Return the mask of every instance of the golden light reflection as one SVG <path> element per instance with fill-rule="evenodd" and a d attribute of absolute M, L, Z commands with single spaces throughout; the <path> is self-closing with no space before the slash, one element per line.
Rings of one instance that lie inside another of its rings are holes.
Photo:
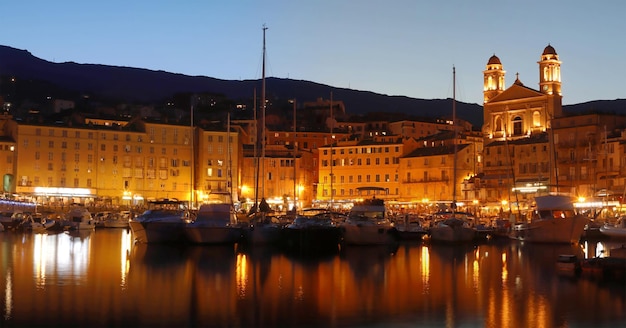
<path fill-rule="evenodd" d="M 33 257 L 33 263 L 34 275 L 35 283 L 38 288 L 42 288 L 45 286 L 46 276 L 46 255 L 45 242 L 46 234 L 34 234 Z"/>
<path fill-rule="evenodd" d="M 236 276 L 237 292 L 240 299 L 244 299 L 246 296 L 247 284 L 248 280 L 247 273 L 247 257 L 245 254 L 237 253 L 236 268 Z"/>
<path fill-rule="evenodd" d="M 505 284 L 508 278 L 507 263 L 507 258 L 506 253 L 502 253 L 501 257 L 502 259 L 502 283 Z"/>
<path fill-rule="evenodd" d="M 430 285 L 429 281 L 430 275 L 430 260 L 429 251 L 428 247 L 424 246 L 422 246 L 421 251 L 422 252 L 421 257 L 421 275 L 424 293 L 427 294 L 430 289 Z"/>
<path fill-rule="evenodd" d="M 10 319 L 12 315 L 13 303 L 12 290 L 13 292 L 12 276 L 12 272 L 9 268 L 6 273 L 5 286 L 5 305 L 4 320 L 8 320 Z"/>
<path fill-rule="evenodd" d="M 480 253 L 478 247 L 475 252 L 475 256 L 474 260 L 472 264 L 472 279 L 473 287 L 478 290 L 479 285 L 480 267 L 479 263 L 480 257 Z"/>
<path fill-rule="evenodd" d="M 120 257 L 121 261 L 120 267 L 121 273 L 120 271 L 121 277 L 121 287 L 124 288 L 126 287 L 128 274 L 130 269 L 130 255 L 131 249 L 133 242 L 133 237 L 131 232 L 129 229 L 125 229 L 120 240 L 121 240 L 121 253 Z"/>

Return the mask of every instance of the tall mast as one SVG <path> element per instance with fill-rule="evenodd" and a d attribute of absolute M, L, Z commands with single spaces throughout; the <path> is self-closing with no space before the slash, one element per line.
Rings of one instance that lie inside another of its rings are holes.
<path fill-rule="evenodd" d="M 264 23 L 262 28 L 263 32 L 263 43 L 262 66 L 262 84 L 261 107 L 262 112 L 261 137 L 261 164 L 263 167 L 262 171 L 263 175 L 261 193 L 261 198 L 264 198 L 265 194 L 265 150 L 266 118 L 266 102 L 265 95 L 266 91 L 265 70 L 266 43 L 265 35 L 267 28 Z"/>
<path fill-rule="evenodd" d="M 232 201 L 232 156 L 231 151 L 232 147 L 230 131 L 230 110 L 229 108 L 227 115 L 227 155 L 228 159 L 227 176 L 228 182 L 227 180 L 228 191 Z"/>
<path fill-rule="evenodd" d="M 456 201 L 457 203 L 456 194 L 456 184 L 457 162 L 457 137 L 456 114 L 456 83 L 455 81 L 456 77 L 455 68 L 453 65 L 453 97 L 452 101 L 453 117 L 453 123 L 452 121 L 454 134 L 453 140 L 454 146 L 453 172 L 452 189 L 453 187 L 452 208 L 454 212 L 456 209 Z"/>
<path fill-rule="evenodd" d="M 296 160 L 297 158 L 296 153 L 297 149 L 296 144 L 297 140 L 296 135 L 297 130 L 296 125 L 296 100 L 294 97 L 293 102 L 293 156 L 293 169 L 294 181 L 293 190 L 294 194 L 293 199 L 294 197 L 294 203 L 293 207 L 294 213 L 296 213 L 297 207 L 296 208 L 297 200 L 297 185 L 296 164 Z"/>
<path fill-rule="evenodd" d="M 190 203 L 189 205 L 191 209 L 194 205 L 195 183 L 195 156 L 194 141 L 195 137 L 194 128 L 194 110 L 196 98 L 195 94 L 192 94 L 190 113 L 190 134 L 191 156 L 191 172 L 190 199 Z"/>
<path fill-rule="evenodd" d="M 257 119 L 257 105 L 256 92 L 256 88 L 254 88 L 254 94 L 253 98 L 254 108 L 253 113 L 254 111 L 255 133 L 255 137 L 256 139 L 254 143 L 254 175 L 255 188 L 254 189 L 254 206 L 255 212 L 258 208 L 258 202 L 259 180 L 259 156 L 258 152 L 259 136 L 259 123 Z"/>
<path fill-rule="evenodd" d="M 334 123 L 333 112 L 333 103 L 332 90 L 330 93 L 330 143 L 331 141 L 330 150 L 330 206 L 332 211 L 333 203 L 333 180 L 334 176 L 333 171 L 333 145 L 334 141 L 333 134 Z"/>

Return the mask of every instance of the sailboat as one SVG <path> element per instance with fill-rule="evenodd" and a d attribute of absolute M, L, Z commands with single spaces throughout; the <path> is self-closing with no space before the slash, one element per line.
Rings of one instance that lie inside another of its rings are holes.
<path fill-rule="evenodd" d="M 230 187 L 228 191 L 216 192 L 210 192 L 208 201 L 200 205 L 195 219 L 191 222 L 185 225 L 185 233 L 188 241 L 195 244 L 233 244 L 239 242 L 242 237 L 242 229 L 238 222 L 230 189 L 231 181 L 226 184 Z M 228 149 L 228 177 L 230 180 L 231 168 L 231 148 L 229 144 Z M 227 139 L 230 143 L 230 113 L 228 113 L 227 124 Z"/>
<path fill-rule="evenodd" d="M 261 108 L 262 114 L 260 128 L 257 121 L 257 141 L 261 148 L 261 160 L 259 160 L 258 155 L 255 150 L 256 166 L 257 173 L 255 179 L 255 195 L 254 212 L 252 217 L 248 226 L 243 228 L 243 242 L 249 244 L 275 244 L 279 243 L 281 235 L 281 226 L 271 220 L 268 215 L 268 207 L 264 197 L 264 183 L 261 188 L 262 192 L 260 204 L 258 201 L 259 187 L 260 175 L 260 167 L 264 164 L 265 150 L 265 117 L 266 111 L 265 88 L 265 78 L 266 34 L 267 27 L 264 24 L 263 30 L 262 90 L 261 101 Z M 261 136 L 259 139 L 259 129 L 261 129 Z"/>
<path fill-rule="evenodd" d="M 453 100 L 452 98 L 453 114 L 454 142 L 453 181 L 452 179 L 453 197 L 450 212 L 440 213 L 443 217 L 434 226 L 430 228 L 430 240 L 438 242 L 450 242 L 454 243 L 465 242 L 469 242 L 473 241 L 475 234 L 475 230 L 471 227 L 471 223 L 468 219 L 468 213 L 458 212 L 456 208 L 456 188 L 457 154 L 457 136 L 456 109 L 455 80 L 456 76 L 455 69 L 453 66 Z"/>

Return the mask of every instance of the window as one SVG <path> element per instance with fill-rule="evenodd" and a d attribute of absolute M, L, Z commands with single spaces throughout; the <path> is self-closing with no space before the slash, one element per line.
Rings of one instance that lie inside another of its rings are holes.
<path fill-rule="evenodd" d="M 522 135 L 523 133 L 523 122 L 521 118 L 522 117 L 517 116 L 512 120 L 513 126 L 513 135 Z"/>

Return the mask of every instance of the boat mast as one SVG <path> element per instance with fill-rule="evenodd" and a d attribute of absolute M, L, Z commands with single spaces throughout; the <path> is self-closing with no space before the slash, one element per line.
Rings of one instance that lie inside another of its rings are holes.
<path fill-rule="evenodd" d="M 190 189 L 190 200 L 189 207 L 192 208 L 194 207 L 195 185 L 195 156 L 194 141 L 195 137 L 194 128 L 194 114 L 196 98 L 196 94 L 192 94 L 191 104 L 190 109 L 190 131 L 191 159 L 190 176 L 191 180 Z"/>
<path fill-rule="evenodd" d="M 261 107 L 262 112 L 261 137 L 261 164 L 263 167 L 262 171 L 263 175 L 261 193 L 261 198 L 265 198 L 265 151 L 266 117 L 266 101 L 265 97 L 266 89 L 265 73 L 266 47 L 266 39 L 265 37 L 267 28 L 265 23 L 262 28 L 263 32 L 263 43 L 262 66 L 262 84 Z"/>
<path fill-rule="evenodd" d="M 330 143 L 331 141 L 330 148 L 330 208 L 332 211 L 333 205 L 333 177 L 334 179 L 333 168 L 334 164 L 333 163 L 333 145 L 334 141 L 333 134 L 334 121 L 333 114 L 333 101 L 332 90 L 330 93 Z"/>
<path fill-rule="evenodd" d="M 227 113 L 227 155 L 228 159 L 227 176 L 228 181 L 227 182 L 227 189 L 232 201 L 232 155 L 231 153 L 232 149 L 232 145 L 230 133 L 230 108 Z"/>
<path fill-rule="evenodd" d="M 257 120 L 257 105 L 256 92 L 256 88 L 254 88 L 254 94 L 253 98 L 254 108 L 253 112 L 254 116 L 255 128 L 255 140 L 253 148 L 254 156 L 254 180 L 255 184 L 254 193 L 254 202 L 253 209 L 257 212 L 258 201 L 259 179 L 259 157 L 258 153 L 259 133 L 259 123 Z"/>
<path fill-rule="evenodd" d="M 296 159 L 297 159 L 296 152 L 297 149 L 296 144 L 297 140 L 296 135 L 297 130 L 296 125 L 296 100 L 294 97 L 293 102 L 293 169 L 294 181 L 293 188 L 294 195 L 293 197 L 294 199 L 293 210 L 295 214 L 297 210 L 296 203 L 297 205 L 297 192 Z"/>
<path fill-rule="evenodd" d="M 455 213 L 457 200 L 456 199 L 456 184 L 457 162 L 457 137 L 456 114 L 456 94 L 455 96 L 456 88 L 455 81 L 456 77 L 455 68 L 453 65 L 453 94 L 452 105 L 453 117 L 452 121 L 454 134 L 453 140 L 454 146 L 453 171 L 453 176 L 452 189 L 453 187 L 452 196 L 452 209 L 453 213 Z"/>

